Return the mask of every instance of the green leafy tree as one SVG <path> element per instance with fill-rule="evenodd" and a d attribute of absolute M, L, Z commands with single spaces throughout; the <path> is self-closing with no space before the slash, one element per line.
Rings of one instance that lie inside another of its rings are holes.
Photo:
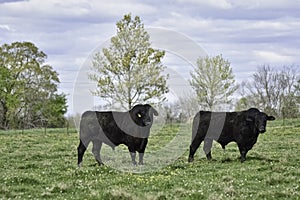
<path fill-rule="evenodd" d="M 114 101 L 120 104 L 124 109 L 130 109 L 134 104 L 151 100 L 161 101 L 164 100 L 164 94 L 168 92 L 168 88 L 166 84 L 168 76 L 166 75 L 162 75 L 162 73 L 165 68 L 161 62 L 166 52 L 151 48 L 149 34 L 145 31 L 144 26 L 138 16 L 133 19 L 129 13 L 123 19 L 116 23 L 117 29 L 117 35 L 111 38 L 111 45 L 107 48 L 103 48 L 102 51 L 96 54 L 93 60 L 93 73 L 89 73 L 89 78 L 97 83 L 97 90 L 92 93 L 110 102 Z"/>
<path fill-rule="evenodd" d="M 190 85 L 192 86 L 196 93 L 200 105 L 211 110 L 212 110 L 218 105 L 231 103 L 231 98 L 232 94 L 236 91 L 238 87 L 235 83 L 234 76 L 232 72 L 229 61 L 225 60 L 222 55 L 218 55 L 211 58 L 207 56 L 203 58 L 199 58 L 197 61 L 197 66 L 194 71 L 191 75 Z"/>
<path fill-rule="evenodd" d="M 240 98 L 238 102 L 237 102 L 235 106 L 235 110 L 238 111 L 245 110 L 249 108 L 249 104 L 248 99 L 247 97 L 244 97 Z"/>
<path fill-rule="evenodd" d="M 43 120 L 48 121 L 45 117 L 49 117 L 48 103 L 54 101 L 58 103 L 60 110 L 54 113 L 53 110 L 51 117 L 63 118 L 63 114 L 67 111 L 66 106 L 66 99 L 64 94 L 57 94 L 57 86 L 59 82 L 58 74 L 53 69 L 50 65 L 45 65 L 46 54 L 38 49 L 33 43 L 27 42 L 15 42 L 11 44 L 5 44 L 0 47 L 0 113 L 0 128 L 4 129 L 13 128 L 24 128 L 35 127 L 41 125 Z"/>
<path fill-rule="evenodd" d="M 47 127 L 54 128 L 60 127 L 64 127 L 66 122 L 65 120 L 64 114 L 65 114 L 67 110 L 67 106 L 66 104 L 67 100 L 65 95 L 55 94 L 56 93 L 52 94 L 47 98 L 45 106 L 42 107 L 42 117 L 47 120 L 46 121 Z"/>

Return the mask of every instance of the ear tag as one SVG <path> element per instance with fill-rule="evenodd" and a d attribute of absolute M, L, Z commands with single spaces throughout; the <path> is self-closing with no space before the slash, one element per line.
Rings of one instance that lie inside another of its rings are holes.
<path fill-rule="evenodd" d="M 140 119 L 142 117 L 140 113 L 137 114 L 137 115 Z"/>

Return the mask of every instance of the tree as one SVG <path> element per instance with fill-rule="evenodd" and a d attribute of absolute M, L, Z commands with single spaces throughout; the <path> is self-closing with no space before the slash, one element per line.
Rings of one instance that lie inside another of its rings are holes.
<path fill-rule="evenodd" d="M 299 113 L 299 109 L 297 105 L 297 84 L 296 86 L 297 78 L 297 68 L 293 66 L 285 66 L 280 69 L 282 70 L 276 70 L 268 65 L 264 65 L 259 67 L 257 71 L 253 75 L 253 82 L 247 82 L 245 87 L 248 92 L 247 99 L 252 99 L 251 105 L 263 110 L 271 115 L 275 115 L 279 117 L 290 118 L 297 117 Z"/>
<path fill-rule="evenodd" d="M 239 86 L 239 90 L 238 90 L 241 97 L 238 100 L 235 105 L 235 110 L 237 111 L 246 110 L 254 106 L 251 106 L 255 104 L 254 102 L 253 104 L 253 99 L 255 99 L 254 97 L 250 97 L 247 93 L 247 83 L 246 81 L 242 81 Z"/>
<path fill-rule="evenodd" d="M 193 87 L 196 92 L 198 100 L 201 105 L 202 106 L 212 110 L 218 105 L 227 104 L 231 102 L 230 96 L 236 91 L 238 87 L 235 83 L 234 76 L 232 72 L 229 61 L 225 60 L 222 55 L 218 55 L 211 58 L 207 56 L 203 58 L 199 58 L 197 61 L 197 66 L 194 71 L 191 75 L 190 85 Z"/>
<path fill-rule="evenodd" d="M 247 97 L 242 97 L 242 99 L 241 97 L 237 103 L 236 102 L 235 109 L 236 111 L 247 110 L 249 107 L 249 101 Z"/>
<path fill-rule="evenodd" d="M 253 74 L 253 80 L 252 85 L 248 86 L 249 90 L 253 95 L 257 94 L 258 98 L 257 99 L 258 104 L 260 104 L 256 106 L 263 109 L 263 110 L 271 115 L 275 115 L 276 113 L 276 109 L 279 103 L 280 94 L 279 83 L 279 75 L 272 69 L 268 66 L 265 65 L 257 69 L 259 70 Z"/>
<path fill-rule="evenodd" d="M 296 77 L 297 72 L 296 68 L 293 66 L 288 66 L 287 68 L 285 65 L 279 73 L 279 88 L 280 92 L 279 107 L 279 113 L 280 111 L 283 118 L 294 118 L 298 117 L 299 112 L 299 108 L 297 105 L 297 100 L 296 93 L 297 87 L 296 89 L 297 75 Z"/>
<path fill-rule="evenodd" d="M 60 110 L 56 110 L 55 115 L 53 110 L 50 112 L 52 113 L 51 117 L 63 118 L 64 113 L 67 111 L 66 102 L 66 98 L 64 94 L 57 94 L 57 85 L 59 82 L 58 74 L 53 69 L 50 65 L 44 64 L 46 58 L 46 54 L 38 49 L 33 43 L 27 42 L 15 42 L 11 44 L 5 44 L 0 47 L 0 112 L 1 110 L 0 117 L 0 128 L 4 129 L 13 128 L 26 128 L 38 126 L 44 123 L 41 121 L 48 121 L 50 111 L 46 109 L 49 105 L 48 103 L 53 101 L 57 103 Z"/>
<path fill-rule="evenodd" d="M 130 14 L 123 17 L 123 19 L 116 23 L 117 29 L 117 35 L 111 38 L 111 43 L 109 47 L 102 49 L 102 53 L 98 51 L 93 60 L 93 73 L 89 73 L 89 79 L 97 83 L 97 90 L 92 93 L 110 102 L 114 101 L 120 104 L 124 109 L 130 109 L 135 104 L 141 102 L 149 101 L 150 99 L 160 101 L 164 100 L 164 94 L 168 92 L 168 88 L 166 85 L 167 75 L 163 75 L 161 74 L 165 68 L 162 64 L 161 61 L 165 54 L 165 52 L 151 48 L 150 43 L 150 35 L 144 30 L 144 26 L 137 15 L 133 20 Z"/>
<path fill-rule="evenodd" d="M 47 126 L 47 127 L 51 128 L 64 127 L 66 120 L 64 116 L 67 110 L 66 100 L 67 102 L 67 100 L 65 95 L 56 94 L 54 93 L 47 98 L 46 102 L 43 107 L 42 110 L 43 112 L 41 113 L 43 118 L 47 120 L 46 122 Z"/>
<path fill-rule="evenodd" d="M 295 86 L 295 91 L 296 101 L 299 106 L 300 104 L 300 78 L 298 78 L 297 84 Z"/>

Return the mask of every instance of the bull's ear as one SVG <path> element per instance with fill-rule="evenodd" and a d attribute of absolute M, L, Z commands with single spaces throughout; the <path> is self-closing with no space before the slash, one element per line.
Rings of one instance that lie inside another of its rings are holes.
<path fill-rule="evenodd" d="M 151 105 L 147 104 L 145 106 L 151 107 L 148 109 L 151 109 L 154 115 L 157 116 L 158 116 L 158 114 L 157 110 L 154 109 Z"/>
<path fill-rule="evenodd" d="M 272 121 L 276 119 L 274 116 L 267 116 L 267 120 Z"/>
<path fill-rule="evenodd" d="M 151 108 L 150 108 L 155 116 L 158 116 L 158 113 L 156 109 L 154 109 L 151 105 Z"/>
<path fill-rule="evenodd" d="M 258 113 L 259 115 L 260 111 L 256 108 L 251 108 L 247 110 L 246 113 L 246 121 L 251 122 L 255 121 L 255 119 Z"/>
<path fill-rule="evenodd" d="M 153 114 L 156 116 L 158 116 L 158 114 L 157 110 L 155 110 L 152 106 Z"/>

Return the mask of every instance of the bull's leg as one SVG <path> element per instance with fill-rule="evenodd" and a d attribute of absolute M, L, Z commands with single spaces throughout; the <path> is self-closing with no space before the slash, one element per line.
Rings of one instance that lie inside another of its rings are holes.
<path fill-rule="evenodd" d="M 198 149 L 200 145 L 203 140 L 203 139 L 196 136 L 192 142 L 190 146 L 189 156 L 188 158 L 188 162 L 193 162 L 194 158 L 194 155 L 197 150 Z"/>
<path fill-rule="evenodd" d="M 239 149 L 241 157 L 240 160 L 242 164 L 246 159 L 246 155 L 248 151 L 248 150 L 240 145 L 239 144 Z"/>
<path fill-rule="evenodd" d="M 212 139 L 207 138 L 204 140 L 204 144 L 203 149 L 208 160 L 211 160 L 212 159 L 211 152 L 212 145 L 213 141 Z"/>
<path fill-rule="evenodd" d="M 144 152 L 139 152 L 139 163 L 137 164 L 141 165 L 145 164 L 143 162 Z"/>
<path fill-rule="evenodd" d="M 132 164 L 135 165 L 137 165 L 137 163 L 135 159 L 136 157 L 136 152 L 134 151 L 130 151 L 130 155 L 132 160 Z"/>
<path fill-rule="evenodd" d="M 103 165 L 103 163 L 100 156 L 100 151 L 102 146 L 102 142 L 98 140 L 93 140 L 92 143 L 93 141 L 93 145 L 92 152 L 96 160 L 99 165 Z"/>
<path fill-rule="evenodd" d="M 78 167 L 81 167 L 84 153 L 85 153 L 86 149 L 86 147 L 80 139 L 80 143 L 77 149 L 78 153 Z"/>
<path fill-rule="evenodd" d="M 139 155 L 139 165 L 143 165 L 144 164 L 143 161 L 144 154 L 148 140 L 146 137 L 145 139 L 143 139 L 141 143 L 140 148 L 138 151 Z"/>
<path fill-rule="evenodd" d="M 142 144 L 140 149 L 138 150 L 139 156 L 139 165 L 143 165 L 144 164 L 143 161 L 144 154 L 147 143 L 147 139 L 145 139 Z"/>
<path fill-rule="evenodd" d="M 132 146 L 131 148 L 132 145 L 130 145 L 128 146 L 128 150 L 129 150 L 132 162 L 133 165 L 137 165 L 136 158 L 136 148 L 135 150 Z"/>

